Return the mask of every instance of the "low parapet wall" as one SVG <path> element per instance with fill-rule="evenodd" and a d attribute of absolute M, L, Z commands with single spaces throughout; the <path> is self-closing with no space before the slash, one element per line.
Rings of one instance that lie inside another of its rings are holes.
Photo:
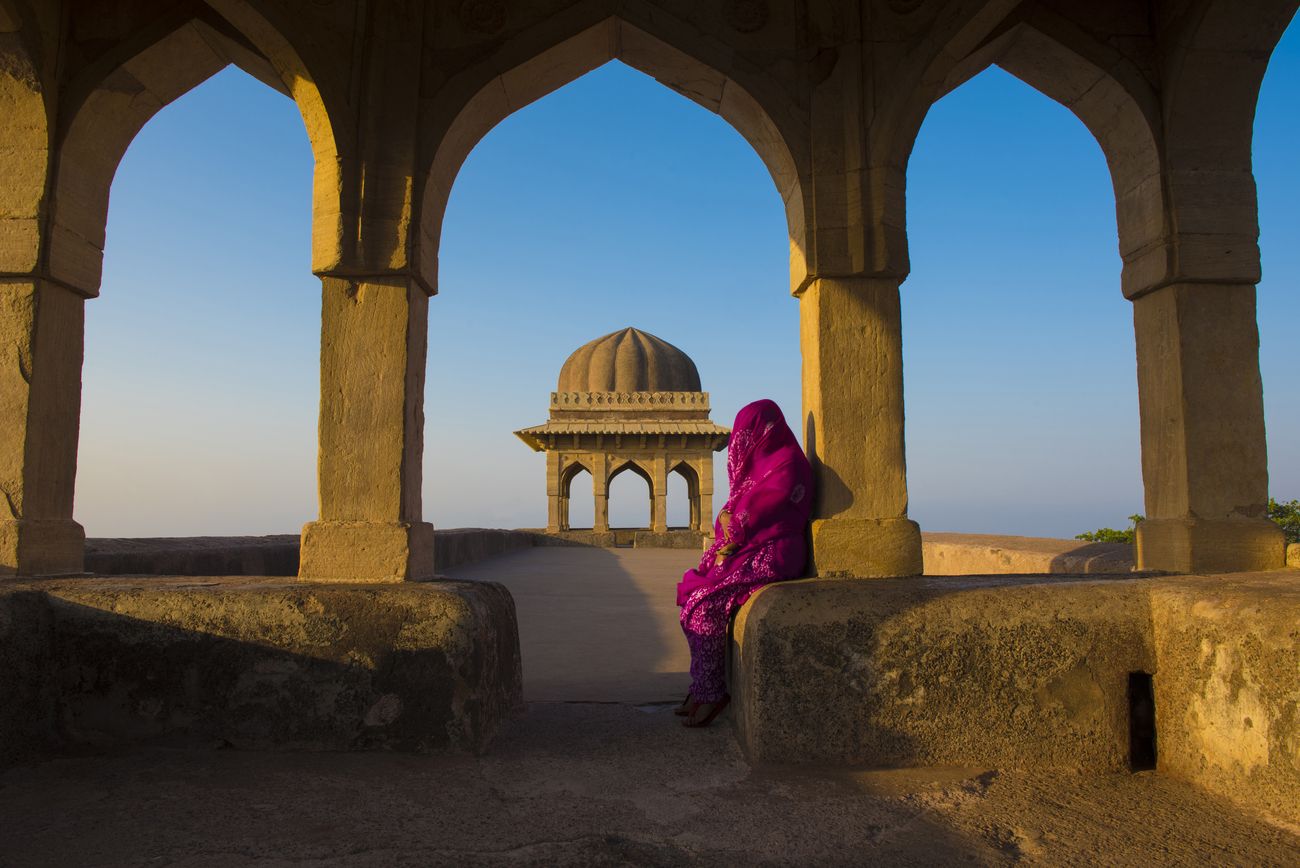
<path fill-rule="evenodd" d="M 1121 543 L 1095 543 L 1049 538 L 978 534 L 927 532 L 922 534 L 922 543 L 925 574 L 935 576 L 1036 574 L 1094 575 L 1130 573 L 1135 567 L 1134 546 Z"/>
<path fill-rule="evenodd" d="M 86 571 L 99 575 L 296 576 L 300 539 L 296 534 L 251 537 L 117 538 L 88 539 L 86 545 Z M 922 540 L 926 575 L 1066 574 L 1077 575 L 1130 573 L 1134 568 L 1133 546 L 1124 544 L 1092 543 L 1046 538 L 949 533 L 923 533 Z M 638 548 L 702 548 L 703 536 L 697 532 L 677 530 L 662 534 L 641 530 L 614 531 L 601 535 L 587 530 L 552 534 L 533 529 L 460 528 L 435 531 L 435 569 L 445 570 L 523 548 L 540 545 L 579 545 L 610 546 L 630 544 Z"/>
<path fill-rule="evenodd" d="M 508 590 L 496 583 L 442 581 L 368 585 L 319 585 L 282 578 L 182 577 L 51 579 L 0 583 L 0 765 L 44 752 L 81 746 L 104 747 L 142 742 L 265 749 L 458 751 L 481 752 L 521 703 L 521 669 L 515 608 Z"/>
<path fill-rule="evenodd" d="M 1158 771 L 1187 780 L 1290 823 L 1300 823 L 1300 631 L 1300 573 L 1287 570 L 1258 574 L 1095 579 L 1083 577 L 965 577 L 870 580 L 813 579 L 770 585 L 755 594 L 736 616 L 731 689 L 739 737 L 751 759 L 774 763 L 823 763 L 883 767 L 946 765 L 1003 768 L 1061 767 L 1110 772 L 1142 767 L 1141 758 L 1153 752 Z"/>
<path fill-rule="evenodd" d="M 85 569 L 90 573 L 107 576 L 142 575 L 186 576 L 296 576 L 298 572 L 300 537 L 296 535 L 271 535 L 267 536 L 226 537 L 91 538 L 86 541 Z M 435 569 L 441 571 L 538 544 L 539 534 L 531 531 L 471 528 L 435 530 Z"/>

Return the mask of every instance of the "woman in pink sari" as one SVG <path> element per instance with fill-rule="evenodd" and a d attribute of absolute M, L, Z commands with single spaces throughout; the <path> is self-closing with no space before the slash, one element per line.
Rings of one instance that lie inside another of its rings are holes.
<path fill-rule="evenodd" d="M 675 713 L 687 717 L 684 726 L 708 726 L 729 701 L 724 680 L 729 618 L 757 589 L 769 583 L 799 576 L 806 566 L 806 531 L 812 503 L 812 472 L 808 461 L 774 401 L 763 399 L 745 406 L 737 415 L 728 445 L 727 465 L 730 494 L 715 523 L 715 540 L 696 568 L 686 572 L 677 588 L 677 603 L 681 608 L 680 621 L 690 649 L 692 683 L 688 697 Z"/>

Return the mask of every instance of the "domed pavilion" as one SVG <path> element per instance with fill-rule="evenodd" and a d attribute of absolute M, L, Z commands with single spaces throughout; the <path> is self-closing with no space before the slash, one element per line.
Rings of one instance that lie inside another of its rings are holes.
<path fill-rule="evenodd" d="M 569 532 L 569 508 L 572 480 L 584 469 L 592 475 L 595 504 L 593 533 L 599 542 L 613 544 L 608 515 L 608 488 L 614 477 L 627 470 L 637 474 L 649 484 L 651 529 L 658 543 L 669 542 L 666 515 L 668 475 L 676 470 L 686 479 L 690 503 L 690 541 L 712 534 L 713 453 L 725 447 L 730 430 L 710 421 L 708 393 L 702 391 L 696 364 L 681 350 L 657 337 L 632 327 L 593 340 L 572 353 L 561 368 L 556 391 L 551 394 L 549 421 L 514 433 L 533 449 L 547 454 L 548 533 Z"/>

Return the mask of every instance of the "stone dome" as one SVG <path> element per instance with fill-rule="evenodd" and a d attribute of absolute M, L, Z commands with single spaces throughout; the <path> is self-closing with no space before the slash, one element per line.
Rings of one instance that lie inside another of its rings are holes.
<path fill-rule="evenodd" d="M 595 339 L 576 350 L 565 362 L 559 376 L 557 392 L 635 392 L 639 391 L 680 392 L 701 392 L 700 378 L 695 364 L 682 350 L 651 334 L 629 327 Z"/>

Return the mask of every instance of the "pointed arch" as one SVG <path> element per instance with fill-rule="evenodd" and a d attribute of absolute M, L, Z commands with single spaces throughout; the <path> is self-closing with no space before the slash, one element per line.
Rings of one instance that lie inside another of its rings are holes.
<path fill-rule="evenodd" d="M 712 66 L 619 17 L 609 17 L 555 42 L 540 42 L 536 32 L 527 32 L 510 41 L 488 60 L 462 73 L 440 93 L 441 102 L 429 114 L 434 128 L 426 131 L 427 140 L 436 143 L 424 162 L 429 168 L 417 181 L 420 206 L 415 256 L 420 272 L 430 287 L 437 288 L 437 258 L 443 219 L 452 185 L 465 159 L 485 134 L 509 115 L 611 60 L 620 60 L 724 118 L 750 143 L 769 171 L 785 206 L 790 247 L 790 280 L 794 290 L 807 280 L 805 201 L 806 156 L 791 143 L 807 140 L 793 117 L 775 117 L 753 91 Z"/>
<path fill-rule="evenodd" d="M 69 86 L 58 127 L 50 199 L 49 233 L 44 255 L 50 276 L 88 297 L 96 296 L 100 282 L 110 186 L 120 160 L 139 131 L 158 111 L 232 63 L 293 98 L 301 111 L 317 164 L 313 206 L 313 259 L 321 256 L 319 248 L 337 233 L 340 208 L 337 200 L 338 152 L 330 117 L 312 80 L 282 38 L 272 61 L 266 57 L 238 29 L 205 5 L 197 14 L 187 12 L 159 17 L 102 61 L 87 69 Z M 257 24 L 246 4 L 213 0 Z M 275 42 L 268 24 L 255 34 L 262 42 Z"/>
<path fill-rule="evenodd" d="M 1061 18 L 1038 9 L 1030 15 L 1008 21 L 973 51 L 957 61 L 946 55 L 935 61 L 910 115 L 904 118 L 891 141 L 886 163 L 897 174 L 893 185 L 904 189 L 906 168 L 919 129 L 934 102 L 993 64 L 1000 67 L 1073 112 L 1099 143 L 1109 168 L 1115 196 L 1120 255 L 1123 261 L 1122 289 L 1130 298 L 1158 284 L 1166 275 L 1169 229 L 1165 221 L 1165 187 L 1161 156 L 1162 131 L 1158 96 L 1133 65 L 1115 50 L 1102 45 Z M 890 199 L 895 210 L 905 208 L 903 195 Z M 886 219 L 890 224 L 905 225 L 902 214 Z"/>

